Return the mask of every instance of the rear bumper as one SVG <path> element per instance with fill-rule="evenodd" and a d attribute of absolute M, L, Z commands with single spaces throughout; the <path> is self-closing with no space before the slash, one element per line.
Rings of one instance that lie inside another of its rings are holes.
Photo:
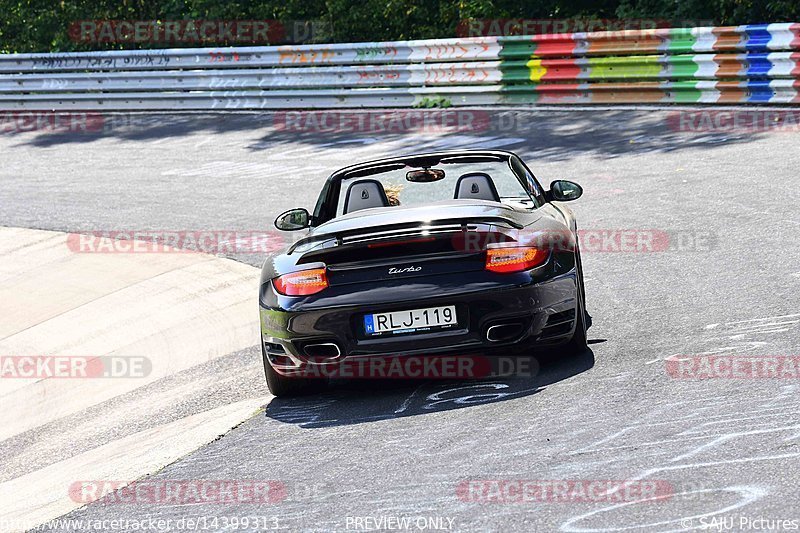
<path fill-rule="evenodd" d="M 311 364 L 325 364 L 352 358 L 388 355 L 455 355 L 480 353 L 488 355 L 507 355 L 523 351 L 529 353 L 539 346 L 557 345 L 569 340 L 574 332 L 577 303 L 577 272 L 573 269 L 540 282 L 526 272 L 514 277 L 504 277 L 496 283 L 471 283 L 469 277 L 460 277 L 457 284 L 449 283 L 433 284 L 405 280 L 395 287 L 380 286 L 341 296 L 333 294 L 324 301 L 316 301 L 311 305 L 287 305 L 270 287 L 262 293 L 260 305 L 262 340 L 268 360 L 277 371 L 289 371 Z M 364 314 L 405 310 L 449 305 L 456 305 L 459 324 L 454 328 L 437 332 L 395 337 L 365 338 L 359 333 L 358 325 Z M 322 359 L 309 355 L 313 344 L 336 344 L 338 356 Z M 518 328 L 506 328 L 503 332 L 511 334 L 497 340 L 488 340 L 487 333 L 491 327 L 500 324 L 517 324 Z"/>

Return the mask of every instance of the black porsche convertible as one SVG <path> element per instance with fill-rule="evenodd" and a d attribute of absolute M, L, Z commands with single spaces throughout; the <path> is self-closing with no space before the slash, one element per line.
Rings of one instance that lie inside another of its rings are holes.
<path fill-rule="evenodd" d="M 457 356 L 468 353 L 529 355 L 545 347 L 565 355 L 586 350 L 587 319 L 580 254 L 574 214 L 561 203 L 581 197 L 582 187 L 566 180 L 553 181 L 545 191 L 523 161 L 514 153 L 496 150 L 462 150 L 383 159 L 349 166 L 333 173 L 325 182 L 313 213 L 301 208 L 286 211 L 274 221 L 278 230 L 306 232 L 288 247 L 268 257 L 262 269 L 259 294 L 262 354 L 267 385 L 276 397 L 304 393 L 320 374 L 309 371 L 350 361 L 387 356 Z"/>

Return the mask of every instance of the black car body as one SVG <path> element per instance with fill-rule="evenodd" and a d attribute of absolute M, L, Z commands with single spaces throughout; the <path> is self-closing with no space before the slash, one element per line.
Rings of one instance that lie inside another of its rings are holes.
<path fill-rule="evenodd" d="M 291 245 L 266 259 L 260 280 L 261 344 L 268 385 L 276 396 L 301 392 L 308 384 L 308 369 L 354 359 L 399 354 L 406 355 L 528 353 L 544 346 L 566 345 L 565 352 L 585 349 L 586 326 L 582 276 L 574 215 L 562 202 L 581 196 L 580 186 L 561 180 L 552 183 L 549 191 L 544 191 L 529 168 L 514 154 L 503 150 L 441 152 L 386 159 L 351 166 L 333 173 L 325 183 L 313 214 L 301 208 L 288 211 L 276 219 L 278 229 L 307 231 Z M 386 191 L 400 189 L 399 197 L 390 198 Z M 408 197 L 410 206 L 397 198 Z"/>

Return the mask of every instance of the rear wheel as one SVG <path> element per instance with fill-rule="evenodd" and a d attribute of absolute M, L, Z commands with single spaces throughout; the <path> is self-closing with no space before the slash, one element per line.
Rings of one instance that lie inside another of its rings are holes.
<path fill-rule="evenodd" d="M 312 393 L 321 389 L 321 384 L 317 380 L 313 380 L 309 378 L 284 376 L 276 371 L 269 362 L 263 343 L 261 343 L 262 357 L 266 381 L 269 390 L 275 397 L 284 397 L 299 396 Z"/>
<path fill-rule="evenodd" d="M 588 316 L 585 306 L 585 294 L 582 268 L 579 251 L 576 247 L 577 293 L 576 298 L 577 302 L 576 311 L 576 321 L 575 330 L 572 337 L 565 347 L 570 354 L 578 354 L 583 352 L 588 348 L 587 337 L 587 329 L 591 319 Z"/>

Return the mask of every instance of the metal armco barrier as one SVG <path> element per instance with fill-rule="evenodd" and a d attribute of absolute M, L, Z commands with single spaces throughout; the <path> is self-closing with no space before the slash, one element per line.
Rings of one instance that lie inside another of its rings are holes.
<path fill-rule="evenodd" d="M 262 47 L 209 48 L 41 54 L 0 54 L 0 110 L 196 110 L 446 106 L 450 105 L 640 103 L 800 104 L 800 23 L 669 29 L 373 43 Z"/>

